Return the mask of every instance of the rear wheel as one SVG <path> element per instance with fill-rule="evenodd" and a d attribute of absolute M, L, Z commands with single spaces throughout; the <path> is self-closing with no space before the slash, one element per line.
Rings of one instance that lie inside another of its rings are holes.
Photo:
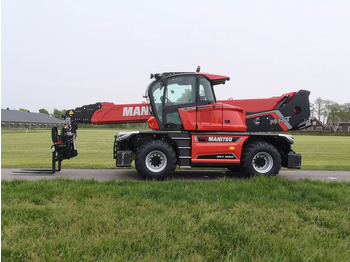
<path fill-rule="evenodd" d="M 242 157 L 242 172 L 247 176 L 259 175 L 270 176 L 274 176 L 278 174 L 281 167 L 281 157 L 277 149 L 272 145 L 266 142 L 253 142 L 245 147 Z"/>
<path fill-rule="evenodd" d="M 135 161 L 135 165 L 138 172 L 142 177 L 146 178 L 161 179 L 166 177 L 170 175 L 175 170 L 176 166 L 176 155 L 172 147 L 167 143 L 163 141 L 158 140 L 154 140 L 145 144 L 139 148 L 136 154 Z"/>

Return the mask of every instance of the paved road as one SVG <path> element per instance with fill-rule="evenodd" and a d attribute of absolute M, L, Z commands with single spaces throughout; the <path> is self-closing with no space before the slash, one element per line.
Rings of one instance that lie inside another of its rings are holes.
<path fill-rule="evenodd" d="M 20 173 L 21 169 L 1 169 L 1 180 L 8 180 L 21 179 L 34 180 L 58 178 L 73 179 L 94 179 L 98 181 L 106 181 L 113 180 L 118 181 L 127 179 L 136 180 L 141 180 L 135 169 L 64 169 L 61 171 L 54 174 L 34 172 Z M 333 181 L 337 181 L 350 182 L 350 171 L 314 171 L 294 170 L 290 171 L 282 170 L 278 176 L 294 180 L 303 179 L 317 180 L 330 182 Z M 188 170 L 189 169 L 183 170 L 179 169 L 175 173 L 174 179 L 199 180 L 211 180 L 223 177 L 233 178 L 239 176 L 239 174 L 229 172 L 224 169 L 218 170 L 200 170 L 196 169 Z"/>

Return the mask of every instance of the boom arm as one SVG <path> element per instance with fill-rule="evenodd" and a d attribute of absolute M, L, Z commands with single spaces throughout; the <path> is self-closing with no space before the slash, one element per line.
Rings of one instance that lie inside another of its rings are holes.
<path fill-rule="evenodd" d="M 137 104 L 118 104 L 103 102 L 104 103 L 99 103 L 87 105 L 73 109 L 67 110 L 64 117 L 70 117 L 74 122 L 79 123 L 102 124 L 134 123 L 145 122 L 149 119 L 150 115 L 149 108 L 149 104 L 145 103 Z"/>
<path fill-rule="evenodd" d="M 261 132 L 280 131 L 297 130 L 306 128 L 310 126 L 309 115 L 310 117 L 309 96 L 310 92 L 305 90 L 299 90 L 301 91 L 288 93 L 278 97 L 263 99 L 229 100 L 222 100 L 218 102 L 241 108 L 246 112 L 246 118 L 247 132 Z M 145 103 L 135 104 L 117 104 L 105 102 L 87 105 L 66 111 L 65 118 L 70 117 L 72 121 L 76 123 L 103 124 L 134 123 L 138 123 L 147 122 L 151 115 L 149 108 L 149 104 Z"/>

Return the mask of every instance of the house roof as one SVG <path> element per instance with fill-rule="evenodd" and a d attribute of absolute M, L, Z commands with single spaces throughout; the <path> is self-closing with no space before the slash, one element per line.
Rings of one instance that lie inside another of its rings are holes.
<path fill-rule="evenodd" d="M 24 111 L 11 110 L 5 109 L 1 109 L 1 121 L 16 122 L 37 123 L 59 124 L 63 124 L 64 122 L 63 120 L 57 119 L 46 114 L 40 113 L 35 113 Z"/>

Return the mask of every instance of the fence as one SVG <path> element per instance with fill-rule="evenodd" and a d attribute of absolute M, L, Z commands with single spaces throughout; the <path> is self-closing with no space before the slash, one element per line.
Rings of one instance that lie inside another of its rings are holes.
<path fill-rule="evenodd" d="M 12 122 L 8 121 L 4 122 L 5 121 L 1 122 L 1 128 L 4 129 L 50 129 L 55 126 L 59 127 L 60 128 L 64 126 L 63 124 L 47 123 L 34 123 Z"/>

